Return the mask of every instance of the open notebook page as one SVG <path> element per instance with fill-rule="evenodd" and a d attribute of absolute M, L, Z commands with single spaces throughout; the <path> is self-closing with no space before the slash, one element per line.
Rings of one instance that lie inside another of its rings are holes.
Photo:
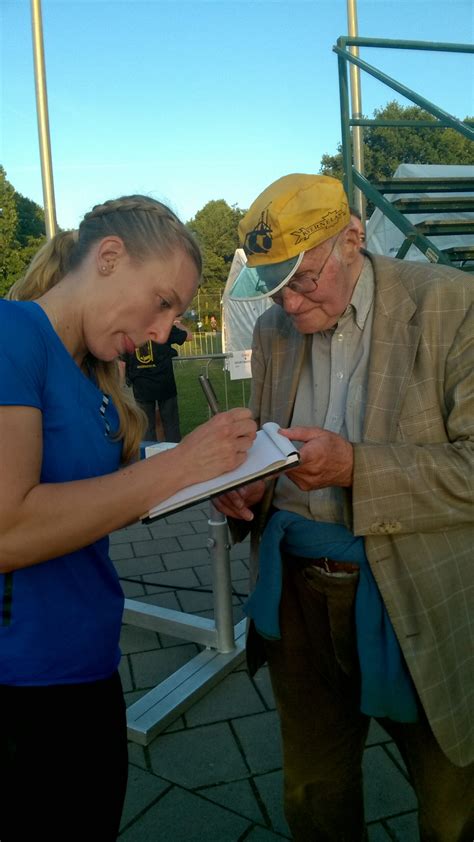
<path fill-rule="evenodd" d="M 177 510 L 200 500 L 204 500 L 230 489 L 246 484 L 261 476 L 265 476 L 295 464 L 299 461 L 299 455 L 293 443 L 278 433 L 279 426 L 273 422 L 267 422 L 257 434 L 256 439 L 249 450 L 247 457 L 244 463 L 233 471 L 226 472 L 215 478 L 191 485 L 179 491 L 156 506 L 152 508 L 144 519 L 152 519 L 168 512 Z M 160 444 L 147 446 L 145 453 L 148 457 L 170 447 L 168 442 L 164 446 Z"/>

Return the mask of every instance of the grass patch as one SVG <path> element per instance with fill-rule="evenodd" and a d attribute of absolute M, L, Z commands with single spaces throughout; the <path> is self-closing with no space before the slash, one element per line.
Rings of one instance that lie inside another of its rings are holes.
<path fill-rule="evenodd" d="M 198 379 L 199 374 L 207 375 L 211 381 L 222 410 L 240 406 L 247 406 L 250 394 L 250 379 L 242 380 L 231 380 L 228 372 L 224 370 L 224 360 L 186 360 L 177 358 L 173 363 L 178 395 L 181 431 L 183 436 L 210 418 L 209 408 Z"/>

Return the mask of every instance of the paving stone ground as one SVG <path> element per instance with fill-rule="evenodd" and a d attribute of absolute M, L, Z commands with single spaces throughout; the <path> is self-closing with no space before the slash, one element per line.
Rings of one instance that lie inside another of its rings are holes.
<path fill-rule="evenodd" d="M 291 839 L 282 808 L 282 763 L 277 716 L 266 666 L 251 680 L 242 661 L 232 672 L 180 716 L 146 747 L 129 742 L 129 780 L 119 842 L 256 842 Z M 208 548 L 208 508 L 206 503 L 171 516 L 152 525 L 134 525 L 111 535 L 111 551 L 127 598 L 208 617 L 213 617 L 212 578 Z M 403 765 L 391 740 L 377 723 L 372 723 L 364 757 L 366 815 L 370 842 L 419 842 L 416 818 L 416 800 Z M 127 705 L 131 704 L 194 657 L 202 646 L 124 623 L 123 628 L 121 673 Z M 233 587 L 237 594 L 233 599 L 234 623 L 243 618 L 241 607 L 247 587 L 248 545 L 231 548 L 231 571 Z"/>

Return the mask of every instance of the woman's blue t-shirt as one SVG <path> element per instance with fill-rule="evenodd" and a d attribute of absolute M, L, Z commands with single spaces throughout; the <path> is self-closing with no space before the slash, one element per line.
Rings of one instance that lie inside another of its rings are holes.
<path fill-rule="evenodd" d="M 86 682 L 108 677 L 115 671 L 120 658 L 119 639 L 123 607 L 123 595 L 115 569 L 108 555 L 108 536 L 80 550 L 0 576 L 0 684 L 19 685 L 41 685 Z M 41 307 L 34 302 L 19 302 L 0 300 L 0 405 L 37 407 L 42 413 L 43 449 L 40 482 L 59 483 L 99 476 L 113 472 L 119 467 L 122 445 L 112 437 L 118 426 L 118 415 L 111 402 L 79 368 L 59 338 Z"/>

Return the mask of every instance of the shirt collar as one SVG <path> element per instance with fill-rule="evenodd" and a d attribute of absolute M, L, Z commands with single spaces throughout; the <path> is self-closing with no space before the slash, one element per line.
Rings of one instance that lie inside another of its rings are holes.
<path fill-rule="evenodd" d="M 365 323 L 373 303 L 374 295 L 374 274 L 371 262 L 365 255 L 362 269 L 355 287 L 352 296 L 348 309 L 352 309 L 354 320 L 361 331 L 364 329 Z"/>

